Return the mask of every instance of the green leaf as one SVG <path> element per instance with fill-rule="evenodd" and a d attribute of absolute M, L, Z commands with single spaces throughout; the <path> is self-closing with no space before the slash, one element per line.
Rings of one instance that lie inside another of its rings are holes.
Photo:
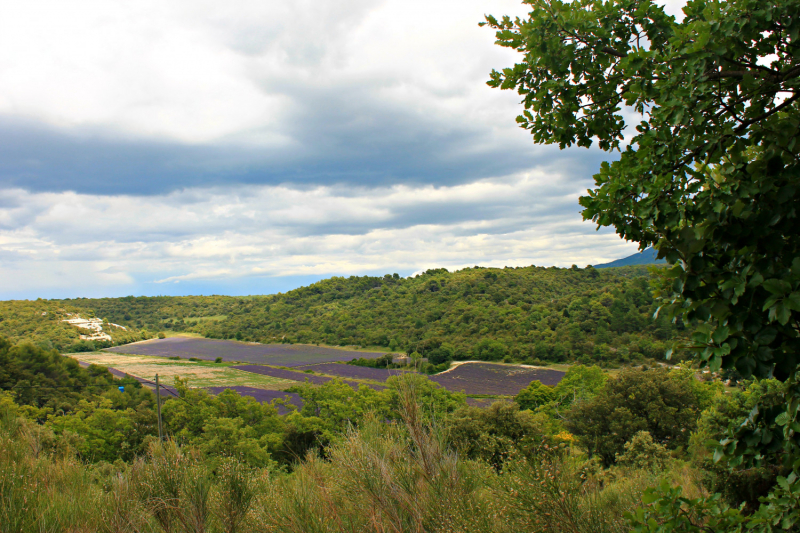
<path fill-rule="evenodd" d="M 720 368 L 722 363 L 722 358 L 719 356 L 715 354 L 709 361 L 709 369 L 711 372 L 715 372 L 719 371 Z"/>
<path fill-rule="evenodd" d="M 776 309 L 776 318 L 779 323 L 783 325 L 787 324 L 791 316 L 791 312 L 788 306 L 782 301 L 777 304 Z"/>
<path fill-rule="evenodd" d="M 795 311 L 800 311 L 800 291 L 796 291 L 787 296 L 784 302 L 786 306 Z"/>
<path fill-rule="evenodd" d="M 647 489 L 642 496 L 642 502 L 646 505 L 652 504 L 659 499 L 659 495 L 655 491 L 651 489 Z"/>
<path fill-rule="evenodd" d="M 723 449 L 718 447 L 719 448 L 715 448 L 713 456 L 713 462 L 717 463 L 722 460 L 725 456 Z"/>
<path fill-rule="evenodd" d="M 774 341 L 777 336 L 777 330 L 772 327 L 766 327 L 762 329 L 755 335 L 754 340 L 758 345 L 762 346 L 766 346 L 770 344 Z"/>
<path fill-rule="evenodd" d="M 726 325 L 715 330 L 712 336 L 713 343 L 720 344 L 726 340 L 729 336 L 730 330 Z"/>
<path fill-rule="evenodd" d="M 765 281 L 762 286 L 767 290 L 773 294 L 779 295 L 783 295 L 791 290 L 791 285 L 787 282 L 783 280 L 777 279 L 770 279 Z"/>

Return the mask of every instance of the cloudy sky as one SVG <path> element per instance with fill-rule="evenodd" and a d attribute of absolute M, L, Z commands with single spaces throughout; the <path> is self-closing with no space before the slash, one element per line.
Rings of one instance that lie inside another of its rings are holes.
<path fill-rule="evenodd" d="M 496 0 L 244 0 L 0 1 L 0 299 L 176 294 L 259 294 L 283 291 L 332 275 L 407 274 L 433 267 L 594 264 L 634 253 L 637 247 L 581 219 L 576 198 L 592 185 L 591 176 L 605 156 L 596 150 L 535 146 L 513 120 L 520 110 L 518 95 L 486 87 L 490 69 L 513 65 L 515 54 L 493 45 L 493 31 L 477 27 L 485 13 L 523 15 L 524 7 L 518 1 Z"/>

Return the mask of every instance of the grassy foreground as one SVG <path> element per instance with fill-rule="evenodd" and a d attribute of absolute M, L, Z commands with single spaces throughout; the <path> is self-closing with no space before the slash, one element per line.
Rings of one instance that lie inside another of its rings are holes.
<path fill-rule="evenodd" d="M 339 532 L 370 531 L 391 532 L 516 532 L 520 531 L 619 532 L 630 530 L 623 514 L 641 505 L 642 490 L 664 478 L 683 486 L 685 495 L 700 494 L 694 471 L 676 460 L 659 470 L 622 469 L 615 475 L 591 468 L 592 462 L 568 445 L 543 449 L 533 457 L 509 456 L 500 473 L 484 462 L 465 460 L 450 447 L 442 430 L 424 414 L 411 387 L 402 390 L 401 421 L 392 424 L 374 418 L 343 434 L 328 448 L 324 457 L 310 455 L 290 474 L 274 469 L 253 469 L 231 457 L 205 458 L 172 442 L 151 441 L 148 454 L 130 463 L 84 465 L 75 458 L 67 441 L 54 444 L 43 428 L 21 418 L 6 404 L 0 412 L 0 533 L 55 532 Z"/>

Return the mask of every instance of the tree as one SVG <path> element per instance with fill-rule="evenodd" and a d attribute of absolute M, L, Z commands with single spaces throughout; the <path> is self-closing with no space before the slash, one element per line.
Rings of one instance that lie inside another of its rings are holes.
<path fill-rule="evenodd" d="M 711 451 L 706 449 L 708 442 L 718 442 L 739 425 L 756 406 L 774 403 L 782 399 L 783 388 L 780 382 L 773 380 L 762 380 L 758 382 L 743 383 L 744 388 L 739 388 L 724 394 L 719 394 L 710 408 L 704 410 L 698 422 L 696 430 L 689 441 L 693 459 L 708 475 L 707 485 L 715 492 L 721 493 L 726 501 L 734 507 L 746 502 L 749 509 L 758 509 L 759 498 L 766 496 L 775 483 L 777 477 L 788 473 L 779 455 L 767 453 L 764 462 L 757 467 L 744 467 L 732 468 L 723 462 L 715 462 Z M 782 432 L 780 428 L 775 427 L 770 444 L 780 451 Z"/>
<path fill-rule="evenodd" d="M 593 366 L 589 367 L 582 365 L 574 365 L 569 368 L 559 383 L 555 386 L 554 391 L 555 400 L 561 405 L 569 405 L 576 400 L 585 400 L 595 395 L 606 383 L 607 377 L 598 366 Z"/>
<path fill-rule="evenodd" d="M 434 365 L 439 365 L 450 361 L 454 358 L 455 349 L 451 343 L 442 343 L 439 347 L 432 350 L 428 354 L 428 361 Z"/>
<path fill-rule="evenodd" d="M 784 449 L 799 457 L 794 433 L 800 430 L 800 373 L 800 234 L 797 230 L 800 186 L 800 62 L 797 57 L 800 14 L 799 0 L 695 0 L 687 3 L 680 23 L 650 0 L 524 0 L 532 8 L 527 20 L 487 17 L 487 23 L 497 30 L 497 43 L 524 53 L 524 62 L 492 74 L 488 85 L 520 92 L 525 110 L 517 120 L 540 143 L 587 147 L 596 142 L 603 151 L 620 150 L 619 160 L 603 164 L 595 178 L 596 188 L 580 200 L 584 217 L 602 226 L 614 226 L 619 235 L 644 247 L 653 245 L 671 265 L 661 295 L 666 313 L 699 324 L 689 349 L 712 370 L 734 368 L 745 377 L 775 377 L 787 384 L 782 404 L 754 410 L 739 431 L 724 441 L 724 451 L 740 461 L 745 455 L 757 462 L 762 458 L 760 444 L 776 424 L 784 429 Z M 623 107 L 641 116 L 633 131 L 623 113 Z"/>
<path fill-rule="evenodd" d="M 448 437 L 459 453 L 468 458 L 485 460 L 497 470 L 501 469 L 510 452 L 517 450 L 527 457 L 536 454 L 548 441 L 547 435 L 555 433 L 552 420 L 543 415 L 520 410 L 510 402 L 497 401 L 487 408 L 480 408 L 472 406 L 462 406 L 445 419 Z"/>
<path fill-rule="evenodd" d="M 501 342 L 489 339 L 483 339 L 475 346 L 474 353 L 476 359 L 490 361 L 500 360 L 507 354 L 507 347 Z"/>
<path fill-rule="evenodd" d="M 534 409 L 539 406 L 544 405 L 552 401 L 555 397 L 552 387 L 543 384 L 538 380 L 534 380 L 527 387 L 523 389 L 516 395 L 515 400 L 521 409 Z"/>
<path fill-rule="evenodd" d="M 596 396 L 587 401 L 577 402 L 569 414 L 567 424 L 570 431 L 578 437 L 591 454 L 598 454 L 606 465 L 614 463 L 625 451 L 625 443 L 630 441 L 639 431 L 648 431 L 654 442 L 672 449 L 687 444 L 691 431 L 696 425 L 703 399 L 697 392 L 693 371 L 672 371 L 663 368 L 653 369 L 628 369 L 621 372 L 617 378 L 609 380 Z"/>
<path fill-rule="evenodd" d="M 662 469 L 669 458 L 669 453 L 664 445 L 655 442 L 649 432 L 645 431 L 640 431 L 633 436 L 629 442 L 625 443 L 624 448 L 624 453 L 616 456 L 617 464 L 630 467 L 642 469 L 653 469 L 658 470 Z"/>

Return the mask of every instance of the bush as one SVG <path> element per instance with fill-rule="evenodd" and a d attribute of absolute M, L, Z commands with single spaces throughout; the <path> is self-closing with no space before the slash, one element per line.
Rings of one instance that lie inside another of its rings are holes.
<path fill-rule="evenodd" d="M 560 405 L 565 406 L 571 405 L 573 402 L 587 400 L 592 397 L 600 391 L 606 382 L 608 376 L 597 366 L 573 365 L 568 370 L 561 380 L 553 389 L 555 399 Z"/>
<path fill-rule="evenodd" d="M 547 404 L 555 399 L 555 395 L 552 387 L 542 384 L 539 380 L 534 380 L 524 390 L 523 388 L 514 399 L 521 409 L 534 409 L 539 406 Z"/>
<path fill-rule="evenodd" d="M 659 470 L 663 469 L 669 457 L 669 453 L 664 445 L 655 442 L 648 431 L 640 431 L 633 436 L 629 442 L 625 443 L 624 448 L 624 453 L 616 455 L 616 461 L 618 465 L 639 469 L 652 470 Z"/>
<path fill-rule="evenodd" d="M 453 445 L 464 457 L 485 461 L 499 471 L 511 452 L 517 452 L 527 457 L 531 457 L 540 451 L 551 440 L 547 437 L 554 433 L 554 424 L 546 416 L 520 410 L 513 403 L 505 401 L 497 401 L 487 408 L 480 408 L 472 406 L 464 406 L 452 413 L 446 420 L 448 436 Z"/>

